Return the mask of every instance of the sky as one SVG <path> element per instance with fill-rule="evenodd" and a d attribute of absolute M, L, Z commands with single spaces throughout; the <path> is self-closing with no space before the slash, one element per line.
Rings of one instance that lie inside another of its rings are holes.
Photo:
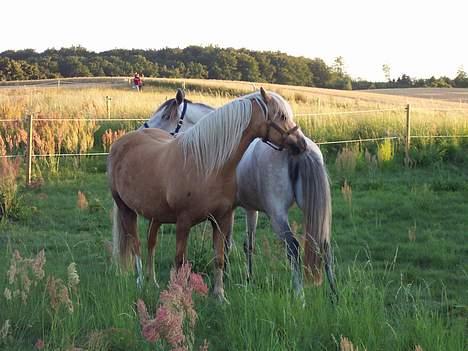
<path fill-rule="evenodd" d="M 194 45 L 242 48 L 285 52 L 292 55 L 312 58 L 319 57 L 331 65 L 335 57 L 340 56 L 344 58 L 346 70 L 352 77 L 370 80 L 384 80 L 383 63 L 391 67 L 391 77 L 395 78 L 404 73 L 414 78 L 425 78 L 444 75 L 454 78 L 459 68 L 468 69 L 468 0 L 354 0 L 301 1 L 297 0 L 233 0 L 228 2 L 220 0 L 175 0 L 171 1 L 155 0 L 79 0 L 3 0 L 1 4 L 0 37 L 0 51 L 31 48 L 40 51 L 50 48 L 81 46 L 96 52 L 117 48 L 158 49 L 166 47 L 183 47 Z"/>

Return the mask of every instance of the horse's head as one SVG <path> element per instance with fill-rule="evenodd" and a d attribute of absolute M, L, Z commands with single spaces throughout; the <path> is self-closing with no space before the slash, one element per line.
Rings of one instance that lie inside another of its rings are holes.
<path fill-rule="evenodd" d="M 211 107 L 203 104 L 193 103 L 189 100 L 185 98 L 184 91 L 178 88 L 175 98 L 168 100 L 162 104 L 145 124 L 144 127 L 149 128 L 157 128 L 165 130 L 171 133 L 177 132 L 176 134 L 187 130 L 194 126 L 200 119 L 213 110 Z"/>
<path fill-rule="evenodd" d="M 262 87 L 260 90 L 260 96 L 253 99 L 257 102 L 264 117 L 261 124 L 261 136 L 264 141 L 272 147 L 278 150 L 286 148 L 297 154 L 306 150 L 307 146 L 305 137 L 299 127 L 293 120 L 293 114 L 290 105 L 278 94 L 271 92 L 267 93 Z"/>

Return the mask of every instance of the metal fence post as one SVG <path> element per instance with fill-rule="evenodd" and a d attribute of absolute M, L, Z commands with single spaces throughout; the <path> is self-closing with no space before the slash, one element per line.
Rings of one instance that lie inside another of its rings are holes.
<path fill-rule="evenodd" d="M 411 115 L 410 104 L 407 104 L 406 109 L 405 107 L 406 113 L 406 126 L 405 147 L 405 165 L 409 167 L 410 162 L 410 158 L 409 153 L 410 149 L 411 137 Z"/>
<path fill-rule="evenodd" d="M 27 186 L 31 184 L 32 172 L 32 168 L 33 146 L 33 122 L 34 116 L 32 112 L 29 116 L 28 121 L 28 131 L 27 152 L 27 159 L 26 180 Z"/>
<path fill-rule="evenodd" d="M 111 119 L 111 102 L 112 98 L 110 96 L 106 96 L 106 104 L 107 114 L 107 118 Z"/>

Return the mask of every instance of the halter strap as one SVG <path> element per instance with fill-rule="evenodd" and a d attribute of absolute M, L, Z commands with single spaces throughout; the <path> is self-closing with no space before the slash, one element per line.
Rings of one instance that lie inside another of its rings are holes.
<path fill-rule="evenodd" d="M 289 136 L 297 130 L 299 129 L 299 126 L 297 125 L 288 130 L 283 129 L 283 128 L 273 121 L 269 120 L 267 123 L 267 131 L 266 136 L 261 140 L 269 146 L 273 148 L 274 150 L 281 151 L 284 149 L 286 140 Z M 270 132 L 271 127 L 277 130 L 278 131 L 282 138 L 281 143 L 279 146 L 275 144 L 268 140 Z"/>
<path fill-rule="evenodd" d="M 174 131 L 169 133 L 173 136 L 176 136 L 183 124 L 183 122 L 187 109 L 187 102 L 184 98 L 184 103 L 182 112 L 177 124 L 177 125 Z M 150 128 L 149 124 L 146 121 L 143 125 L 144 128 Z"/>
<path fill-rule="evenodd" d="M 287 138 L 294 132 L 299 129 L 299 126 L 297 125 L 288 130 L 284 129 L 275 122 L 268 119 L 268 108 L 265 102 L 260 98 L 256 97 L 255 99 L 263 111 L 265 115 L 265 119 L 267 119 L 267 131 L 265 136 L 262 140 L 263 142 L 275 150 L 280 151 L 284 149 Z M 281 143 L 279 146 L 275 144 L 269 140 L 270 128 L 273 128 L 278 131 L 282 138 Z"/>
<path fill-rule="evenodd" d="M 184 118 L 186 113 L 187 107 L 187 102 L 184 98 L 184 104 L 182 112 L 176 127 L 173 133 L 172 131 L 170 134 L 175 137 L 178 133 L 179 132 L 181 127 L 182 127 Z"/>

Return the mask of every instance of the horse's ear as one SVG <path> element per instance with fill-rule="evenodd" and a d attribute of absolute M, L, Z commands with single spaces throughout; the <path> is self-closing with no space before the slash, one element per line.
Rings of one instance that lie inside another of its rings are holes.
<path fill-rule="evenodd" d="M 176 101 L 179 106 L 182 102 L 183 102 L 185 98 L 185 94 L 183 90 L 179 88 L 180 89 L 177 89 L 176 97 Z"/>
<path fill-rule="evenodd" d="M 263 87 L 260 88 L 261 95 L 264 101 L 264 102 L 268 103 L 270 99 L 270 98 L 269 94 L 265 91 Z"/>

